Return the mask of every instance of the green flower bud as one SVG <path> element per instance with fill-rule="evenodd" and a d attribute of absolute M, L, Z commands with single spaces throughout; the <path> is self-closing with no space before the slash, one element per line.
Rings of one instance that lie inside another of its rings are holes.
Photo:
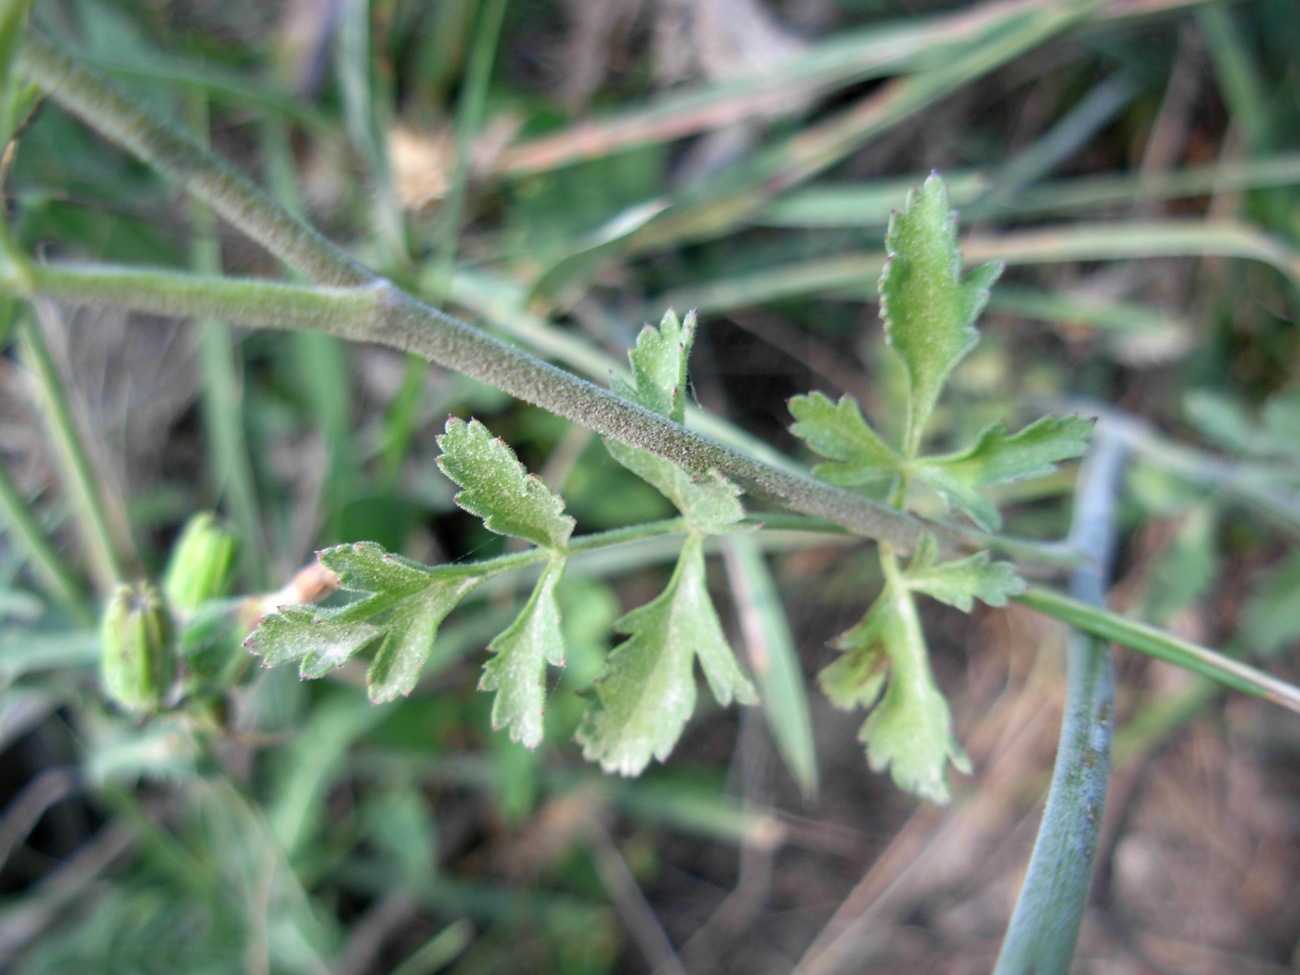
<path fill-rule="evenodd" d="M 105 694 L 124 710 L 137 713 L 150 713 L 159 708 L 173 680 L 175 668 L 171 635 L 171 621 L 162 597 L 156 588 L 146 581 L 119 586 L 110 601 L 102 621 L 101 681 Z"/>
<path fill-rule="evenodd" d="M 238 546 L 238 538 L 234 533 L 218 524 L 213 513 L 203 512 L 191 518 L 174 544 L 162 582 L 162 589 L 170 606 L 182 614 L 191 613 L 208 600 L 224 596 L 228 590 Z"/>

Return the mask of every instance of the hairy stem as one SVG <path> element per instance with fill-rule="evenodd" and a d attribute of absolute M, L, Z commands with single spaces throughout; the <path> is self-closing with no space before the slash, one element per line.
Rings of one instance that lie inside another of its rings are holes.
<path fill-rule="evenodd" d="M 29 31 L 23 42 L 16 61 L 17 73 L 39 87 L 56 104 L 182 186 L 293 269 L 316 281 L 336 285 L 356 285 L 372 281 L 375 275 L 303 221 L 289 214 L 249 179 L 203 149 L 192 138 L 116 89 L 104 76 L 76 64 L 64 51 L 48 40 Z"/>
<path fill-rule="evenodd" d="M 106 267 L 39 265 L 30 268 L 33 294 L 80 304 L 103 304 L 157 314 L 218 317 L 228 321 L 274 329 L 311 329 L 359 342 L 371 342 L 410 352 L 481 381 L 599 433 L 671 461 L 694 473 L 721 470 L 752 494 L 807 515 L 824 518 L 852 532 L 911 550 L 925 527 L 921 521 L 850 492 L 766 464 L 680 426 L 601 387 L 573 375 L 416 300 L 381 278 L 350 287 L 318 287 Z M 954 544 L 958 534 L 934 525 L 930 529 Z"/>

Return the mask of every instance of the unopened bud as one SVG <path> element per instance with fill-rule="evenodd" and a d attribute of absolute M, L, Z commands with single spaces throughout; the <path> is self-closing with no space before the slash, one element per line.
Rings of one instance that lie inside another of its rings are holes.
<path fill-rule="evenodd" d="M 119 587 L 108 604 L 102 623 L 101 680 L 105 694 L 126 711 L 141 713 L 156 712 L 164 699 L 175 674 L 170 618 L 162 597 L 150 583 L 142 581 Z"/>
<path fill-rule="evenodd" d="M 162 588 L 169 605 L 182 614 L 191 613 L 208 600 L 227 595 L 238 545 L 237 535 L 218 524 L 212 513 L 204 512 L 191 518 L 174 544 L 163 579 Z"/>

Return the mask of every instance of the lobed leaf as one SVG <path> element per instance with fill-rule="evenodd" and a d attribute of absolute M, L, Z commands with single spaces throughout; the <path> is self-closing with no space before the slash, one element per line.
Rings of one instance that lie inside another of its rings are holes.
<path fill-rule="evenodd" d="M 866 745 L 869 765 L 877 773 L 888 768 L 895 783 L 905 790 L 941 805 L 950 799 L 947 771 L 948 764 L 968 773 L 971 764 L 953 735 L 949 708 L 930 671 L 927 650 L 911 592 L 905 587 L 889 582 L 863 621 L 835 641 L 845 655 L 822 671 L 819 679 L 831 702 L 842 708 L 867 705 L 872 708 L 858 735 Z"/>
<path fill-rule="evenodd" d="M 584 716 L 577 735 L 587 759 L 599 761 L 604 770 L 635 777 L 654 759 L 667 760 L 694 709 L 696 694 L 693 662 L 698 659 L 714 697 L 725 706 L 733 700 L 743 704 L 757 703 L 757 692 L 740 668 L 728 646 L 707 591 L 701 534 L 688 535 L 668 586 L 655 600 L 624 615 L 615 626 L 629 637 L 610 654 L 606 668 L 594 685 L 595 699 Z"/>
<path fill-rule="evenodd" d="M 264 618 L 259 627 L 245 642 L 246 648 L 262 657 L 265 667 L 300 661 L 300 675 L 306 679 L 322 677 L 371 645 L 377 648 L 367 676 L 370 698 L 377 703 L 411 693 L 431 652 L 436 632 L 443 619 L 469 592 L 501 569 L 475 565 L 428 567 L 388 552 L 374 542 L 363 542 L 330 548 L 317 554 L 321 563 L 339 575 L 340 589 L 370 594 L 354 603 L 334 608 L 287 606 Z"/>
<path fill-rule="evenodd" d="M 805 441 L 812 450 L 834 462 L 817 464 L 813 472 L 818 478 L 840 486 L 856 486 L 891 477 L 898 473 L 903 459 L 871 427 L 862 415 L 858 402 L 852 397 L 844 394 L 835 404 L 823 393 L 813 392 L 807 395 L 797 396 L 789 401 L 788 408 L 797 421 L 790 427 L 791 432 Z"/>
<path fill-rule="evenodd" d="M 664 316 L 658 329 L 646 324 L 629 356 L 635 382 L 629 383 L 615 375 L 610 382 L 613 391 L 680 424 L 685 414 L 686 367 L 695 332 L 695 315 L 690 313 L 683 322 L 670 310 Z M 606 438 L 607 449 L 616 460 L 660 491 L 674 504 L 690 524 L 708 533 L 723 533 L 745 517 L 739 500 L 740 490 L 716 470 L 697 476 L 667 460 Z"/>
<path fill-rule="evenodd" d="M 244 642 L 245 648 L 261 657 L 263 666 L 271 667 L 299 661 L 301 678 L 312 679 L 325 675 L 383 636 L 383 630 L 362 622 L 336 621 L 309 606 L 284 606 L 277 612 L 266 616 L 255 631 Z"/>
<path fill-rule="evenodd" d="M 621 396 L 634 400 L 643 406 L 678 423 L 682 423 L 685 415 L 685 395 L 687 383 L 687 365 L 697 326 L 697 319 L 693 310 L 681 321 L 671 308 L 663 316 L 657 329 L 647 323 L 639 333 L 635 347 L 628 355 L 633 374 L 632 385 L 615 375 L 611 382 L 612 389 Z"/>
<path fill-rule="evenodd" d="M 905 454 L 914 458 L 924 428 L 950 372 L 979 340 L 973 324 L 988 301 L 990 287 L 1001 274 L 1002 264 L 986 264 L 962 278 L 954 211 L 950 209 L 945 185 L 936 173 L 910 192 L 903 209 L 892 214 L 886 239 L 887 260 L 878 285 L 887 340 L 902 359 L 909 379 L 909 402 Z"/>
<path fill-rule="evenodd" d="M 872 605 L 859 623 L 836 639 L 833 644 L 844 653 L 819 673 L 818 680 L 823 691 L 834 706 L 847 711 L 860 706 L 870 708 L 878 701 L 888 675 L 889 657 L 881 636 L 891 610 L 891 603 L 882 595 Z"/>
<path fill-rule="evenodd" d="M 541 479 L 526 470 L 509 446 L 477 420 L 464 421 L 452 416 L 437 441 L 442 453 L 437 462 L 442 472 L 463 488 L 454 499 L 465 510 L 483 519 L 485 527 L 496 533 L 520 538 L 557 551 L 565 547 L 575 526 L 574 519 L 564 513 L 564 503 Z"/>
<path fill-rule="evenodd" d="M 1026 585 L 1010 562 L 993 561 L 986 550 L 964 558 L 941 563 L 937 561 L 938 547 L 932 535 L 926 533 L 922 537 L 916 553 L 904 574 L 904 580 L 909 589 L 921 592 L 967 613 L 972 609 L 974 600 L 978 599 L 990 606 L 1004 606 L 1010 597 L 1025 591 Z"/>
<path fill-rule="evenodd" d="M 936 490 L 948 505 L 964 512 L 983 529 L 993 532 L 1001 527 L 1001 518 L 995 506 L 980 494 L 978 489 L 1044 475 L 1054 471 L 1058 462 L 1080 456 L 1085 453 L 1093 422 L 1080 416 L 1044 417 L 1010 435 L 1004 422 L 995 423 L 983 430 L 971 445 L 954 453 L 923 458 L 915 467 L 916 476 Z"/>
<path fill-rule="evenodd" d="M 606 447 L 615 460 L 650 484 L 671 501 L 691 525 L 709 534 L 719 534 L 734 530 L 734 526 L 744 518 L 744 509 L 739 499 L 741 491 L 718 471 L 710 471 L 703 475 L 694 475 L 669 461 L 612 440 L 606 440 Z"/>
<path fill-rule="evenodd" d="M 478 689 L 496 692 L 492 710 L 492 723 L 495 730 L 507 728 L 512 740 L 520 742 L 529 748 L 535 748 L 542 742 L 546 663 L 563 667 L 565 655 L 555 588 L 564 570 L 565 560 L 553 559 L 546 566 L 527 603 L 514 622 L 492 642 L 488 649 L 494 653 L 485 665 Z"/>

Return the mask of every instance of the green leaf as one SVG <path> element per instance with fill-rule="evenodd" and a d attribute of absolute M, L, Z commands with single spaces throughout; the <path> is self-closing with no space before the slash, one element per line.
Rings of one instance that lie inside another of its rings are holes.
<path fill-rule="evenodd" d="M 1273 395 L 1264 404 L 1257 423 L 1248 410 L 1237 400 L 1230 396 L 1205 390 L 1188 393 L 1183 403 L 1186 416 L 1200 432 L 1217 445 L 1235 453 L 1295 462 L 1300 456 L 1295 433 L 1300 424 L 1300 393 L 1294 390 Z"/>
<path fill-rule="evenodd" d="M 978 493 L 978 489 L 1048 474 L 1055 470 L 1057 462 L 1082 455 L 1086 450 L 1093 423 L 1082 416 L 1043 417 L 1012 435 L 1001 421 L 984 429 L 970 446 L 954 453 L 923 458 L 915 467 L 916 476 L 936 490 L 948 505 L 964 512 L 984 530 L 994 531 L 1001 527 L 1001 518 L 993 504 Z"/>
<path fill-rule="evenodd" d="M 1201 605 L 1214 582 L 1219 566 L 1218 540 L 1219 528 L 1216 505 L 1208 502 L 1194 505 L 1185 512 L 1169 544 L 1144 564 L 1143 578 L 1138 587 L 1136 604 L 1130 607 L 1130 614 L 1159 625 L 1168 626 L 1176 615 L 1193 606 Z M 1248 621 L 1251 600 L 1247 599 L 1244 622 Z M 1255 596 L 1260 595 L 1261 589 L 1253 587 Z"/>
<path fill-rule="evenodd" d="M 611 387 L 619 395 L 637 402 L 643 406 L 678 423 L 682 423 L 685 415 L 685 395 L 687 384 L 687 365 L 697 326 L 696 314 L 690 311 L 683 321 L 670 309 L 663 316 L 658 328 L 646 324 L 639 333 L 635 347 L 628 356 L 633 373 L 633 383 L 629 384 L 617 375 L 612 378 Z"/>
<path fill-rule="evenodd" d="M 691 532 L 687 537 L 673 574 L 664 592 L 650 603 L 629 612 L 615 624 L 628 638 L 611 653 L 605 670 L 594 685 L 595 699 L 585 714 L 577 735 L 587 759 L 598 761 L 605 770 L 631 776 L 641 773 L 653 757 L 664 762 L 674 747 L 695 707 L 696 693 L 693 665 L 697 657 L 714 697 L 725 706 L 733 700 L 743 704 L 757 703 L 756 691 L 739 666 L 727 644 L 706 588 L 702 536 Z"/>
<path fill-rule="evenodd" d="M 696 328 L 695 316 L 691 312 L 683 322 L 670 310 L 664 316 L 658 329 L 646 324 L 629 356 L 635 382 L 629 383 L 617 376 L 612 377 L 611 386 L 614 392 L 680 424 L 685 416 L 686 367 Z M 691 525 L 709 533 L 723 533 L 744 518 L 744 510 L 739 500 L 740 490 L 716 470 L 697 476 L 669 461 L 606 438 L 607 449 L 618 462 L 655 487 L 674 504 Z"/>
<path fill-rule="evenodd" d="M 1242 611 L 1242 634 L 1247 644 L 1254 652 L 1267 656 L 1274 655 L 1300 639 L 1300 614 L 1295 609 L 1300 600 L 1300 551 L 1294 551 L 1256 584 Z"/>
<path fill-rule="evenodd" d="M 670 500 L 692 526 L 710 534 L 721 534 L 731 530 L 745 515 L 739 499 L 741 491 L 717 471 L 710 471 L 703 475 L 693 475 L 671 462 L 612 440 L 606 440 L 606 446 L 610 454 L 622 465 L 652 485 Z"/>
<path fill-rule="evenodd" d="M 261 657 L 263 666 L 273 667 L 300 660 L 300 674 L 303 679 L 314 679 L 325 675 L 383 636 L 383 630 L 362 622 L 332 621 L 320 611 L 308 606 L 286 606 L 264 618 L 258 628 L 244 643 L 245 648 Z"/>
<path fill-rule="evenodd" d="M 492 642 L 489 648 L 494 654 L 485 665 L 479 689 L 497 692 L 492 709 L 493 729 L 508 728 L 512 740 L 520 742 L 529 748 L 536 748 L 542 740 L 546 664 L 563 667 L 565 660 L 564 644 L 560 626 L 560 614 L 555 597 L 555 588 L 564 570 L 565 560 L 555 558 L 547 564 L 527 603 L 514 622 Z"/>
<path fill-rule="evenodd" d="M 823 691 L 834 706 L 847 711 L 860 706 L 870 708 L 878 701 L 888 675 L 889 657 L 881 637 L 891 610 L 891 603 L 882 594 L 872 605 L 861 621 L 834 641 L 834 645 L 844 653 L 819 673 L 818 679 Z"/>
<path fill-rule="evenodd" d="M 950 799 L 947 764 L 969 773 L 970 763 L 954 736 L 947 702 L 936 686 L 929 667 L 927 650 L 912 595 L 906 587 L 890 582 L 862 621 L 835 641 L 846 654 L 821 672 L 820 683 L 834 705 L 847 709 L 863 704 L 872 708 L 858 735 L 866 743 L 869 765 L 878 772 L 888 768 L 895 783 L 903 789 L 941 805 Z"/>
<path fill-rule="evenodd" d="M 969 447 L 952 454 L 925 458 L 924 464 L 940 467 L 976 487 L 986 487 L 1049 474 L 1056 470 L 1057 462 L 1080 456 L 1085 452 L 1093 429 L 1093 421 L 1079 416 L 1057 417 L 1043 417 L 1010 436 L 1006 425 L 999 422 L 986 427 Z"/>
<path fill-rule="evenodd" d="M 886 242 L 887 260 L 878 286 L 887 339 L 903 361 L 909 379 L 910 393 L 904 455 L 915 458 L 925 426 L 950 372 L 979 340 L 973 324 L 987 302 L 990 288 L 1002 272 L 1001 264 L 988 264 L 976 269 L 962 280 L 954 211 L 950 209 L 944 184 L 936 174 L 909 193 L 904 208 L 891 216 Z"/>
<path fill-rule="evenodd" d="M 371 541 L 328 548 L 317 555 L 321 563 L 338 575 L 341 590 L 370 594 L 346 606 L 327 608 L 287 606 L 266 617 L 244 645 L 262 658 L 267 667 L 299 660 L 303 678 L 319 678 L 347 661 L 350 657 L 374 644 L 377 648 L 367 678 L 371 700 L 378 703 L 411 693 L 431 652 L 438 625 L 473 588 L 504 569 L 486 565 L 424 566 L 389 552 Z"/>
<path fill-rule="evenodd" d="M 454 499 L 465 510 L 483 519 L 485 527 L 496 533 L 521 538 L 553 550 L 564 549 L 574 528 L 574 519 L 564 513 L 564 503 L 541 479 L 527 472 L 510 447 L 475 419 L 467 422 L 452 416 L 437 441 L 442 453 L 437 462 L 443 473 L 463 488 Z"/>
<path fill-rule="evenodd" d="M 797 421 L 790 428 L 791 432 L 807 442 L 811 449 L 834 462 L 818 464 L 813 472 L 818 478 L 840 486 L 856 486 L 891 477 L 898 473 L 902 463 L 901 457 L 879 437 L 862 415 L 858 402 L 846 394 L 835 404 L 821 392 L 813 392 L 807 395 L 797 396 L 789 401 L 788 408 Z"/>
<path fill-rule="evenodd" d="M 932 535 L 927 532 L 922 537 L 916 553 L 904 574 L 904 581 L 909 589 L 922 592 L 941 602 L 969 613 L 976 598 L 991 606 L 1004 606 L 1010 597 L 1025 591 L 1026 585 L 1010 562 L 993 561 L 986 550 L 961 559 L 941 563 L 937 561 L 938 547 Z"/>

